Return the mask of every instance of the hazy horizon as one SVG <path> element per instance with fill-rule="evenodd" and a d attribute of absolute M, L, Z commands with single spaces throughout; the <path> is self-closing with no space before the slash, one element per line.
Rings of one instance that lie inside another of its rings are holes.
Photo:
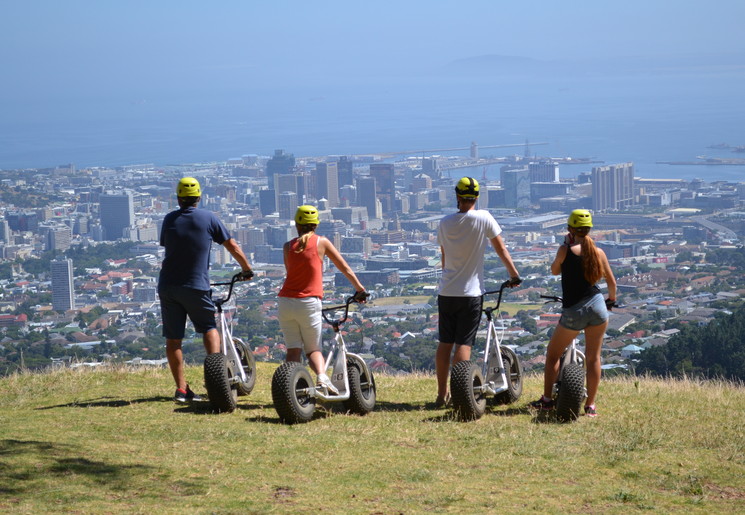
<path fill-rule="evenodd" d="M 742 83 L 745 76 L 745 41 L 740 20 L 745 19 L 745 2 L 726 0 L 707 6 L 691 0 L 672 3 L 634 1 L 611 5 L 580 1 L 567 5 L 544 1 L 522 4 L 481 0 L 456 4 L 413 1 L 354 4 L 338 1 L 311 3 L 295 1 L 268 3 L 229 1 L 211 4 L 194 1 L 120 2 L 38 0 L 6 2 L 0 25 L 0 64 L 6 78 L 0 86 L 0 168 L 45 167 L 70 162 L 86 165 L 142 162 L 173 163 L 234 157 L 246 153 L 270 154 L 276 147 L 303 153 L 359 153 L 468 144 L 474 138 L 485 144 L 515 143 L 525 139 L 553 141 L 554 153 L 608 153 L 609 144 L 593 145 L 594 138 L 617 142 L 612 154 L 651 161 L 695 157 L 705 145 L 717 143 L 745 144 L 738 122 L 745 114 Z M 636 147 L 640 141 L 655 137 L 679 139 L 680 150 L 660 148 L 659 156 Z M 643 137 L 633 128 L 642 125 Z"/>

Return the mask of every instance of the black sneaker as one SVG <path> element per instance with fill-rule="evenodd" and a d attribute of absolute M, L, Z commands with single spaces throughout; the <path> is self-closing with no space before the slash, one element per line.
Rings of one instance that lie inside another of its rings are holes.
<path fill-rule="evenodd" d="M 190 402 L 199 402 L 202 400 L 201 397 L 196 394 L 192 391 L 187 384 L 186 390 L 180 388 L 176 390 L 174 397 L 174 401 L 183 403 Z"/>
<path fill-rule="evenodd" d="M 586 416 L 591 417 L 597 417 L 597 413 L 595 405 L 591 405 L 585 405 L 584 410 Z"/>
<path fill-rule="evenodd" d="M 552 399 L 548 401 L 544 400 L 543 396 L 535 401 L 529 403 L 529 406 L 535 409 L 546 410 L 546 411 L 554 409 L 555 405 L 555 401 Z"/>
<path fill-rule="evenodd" d="M 437 396 L 439 397 L 436 398 L 435 405 L 434 403 L 435 408 L 445 408 L 450 406 L 451 402 L 451 397 L 449 392 L 447 393 L 446 393 L 444 397 Z"/>

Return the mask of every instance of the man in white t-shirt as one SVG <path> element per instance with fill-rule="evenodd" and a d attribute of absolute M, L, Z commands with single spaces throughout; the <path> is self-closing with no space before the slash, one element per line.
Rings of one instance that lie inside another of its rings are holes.
<path fill-rule="evenodd" d="M 502 261 L 511 278 L 510 288 L 520 284 L 521 279 L 501 236 L 502 229 L 488 211 L 475 209 L 479 193 L 479 183 L 471 177 L 462 177 L 455 187 L 458 212 L 445 216 L 439 224 L 438 239 L 442 255 L 442 277 L 440 281 L 438 301 L 439 319 L 439 344 L 436 354 L 436 373 L 438 385 L 436 407 L 443 407 L 449 403 L 448 377 L 451 364 L 470 359 L 471 351 L 481 318 L 482 296 L 484 292 L 484 256 L 488 243 L 492 246 Z"/>

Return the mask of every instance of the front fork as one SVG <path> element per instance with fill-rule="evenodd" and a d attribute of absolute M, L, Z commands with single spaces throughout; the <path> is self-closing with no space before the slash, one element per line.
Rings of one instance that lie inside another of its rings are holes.
<path fill-rule="evenodd" d="M 221 351 L 226 357 L 228 362 L 233 364 L 233 374 L 229 380 L 231 385 L 241 382 L 246 382 L 247 378 L 241 362 L 241 358 L 233 342 L 232 333 L 230 326 L 221 308 L 218 313 L 220 321 L 220 329 Z"/>

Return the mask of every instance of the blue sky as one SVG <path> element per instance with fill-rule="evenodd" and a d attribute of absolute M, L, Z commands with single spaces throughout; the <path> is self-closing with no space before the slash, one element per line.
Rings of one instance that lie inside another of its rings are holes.
<path fill-rule="evenodd" d="M 87 0 L 3 0 L 0 24 L 0 65 L 6 78 L 0 89 L 8 93 L 64 91 L 68 88 L 140 87 L 197 82 L 207 74 L 225 79 L 275 75 L 283 80 L 301 80 L 305 77 L 376 70 L 387 71 L 434 69 L 457 59 L 489 54 L 527 57 L 545 60 L 734 53 L 745 53 L 745 38 L 742 23 L 745 18 L 745 4 L 742 0 L 696 1 L 689 0 L 604 2 L 592 1 L 399 1 L 199 1 L 147 0 L 109 1 Z"/>

